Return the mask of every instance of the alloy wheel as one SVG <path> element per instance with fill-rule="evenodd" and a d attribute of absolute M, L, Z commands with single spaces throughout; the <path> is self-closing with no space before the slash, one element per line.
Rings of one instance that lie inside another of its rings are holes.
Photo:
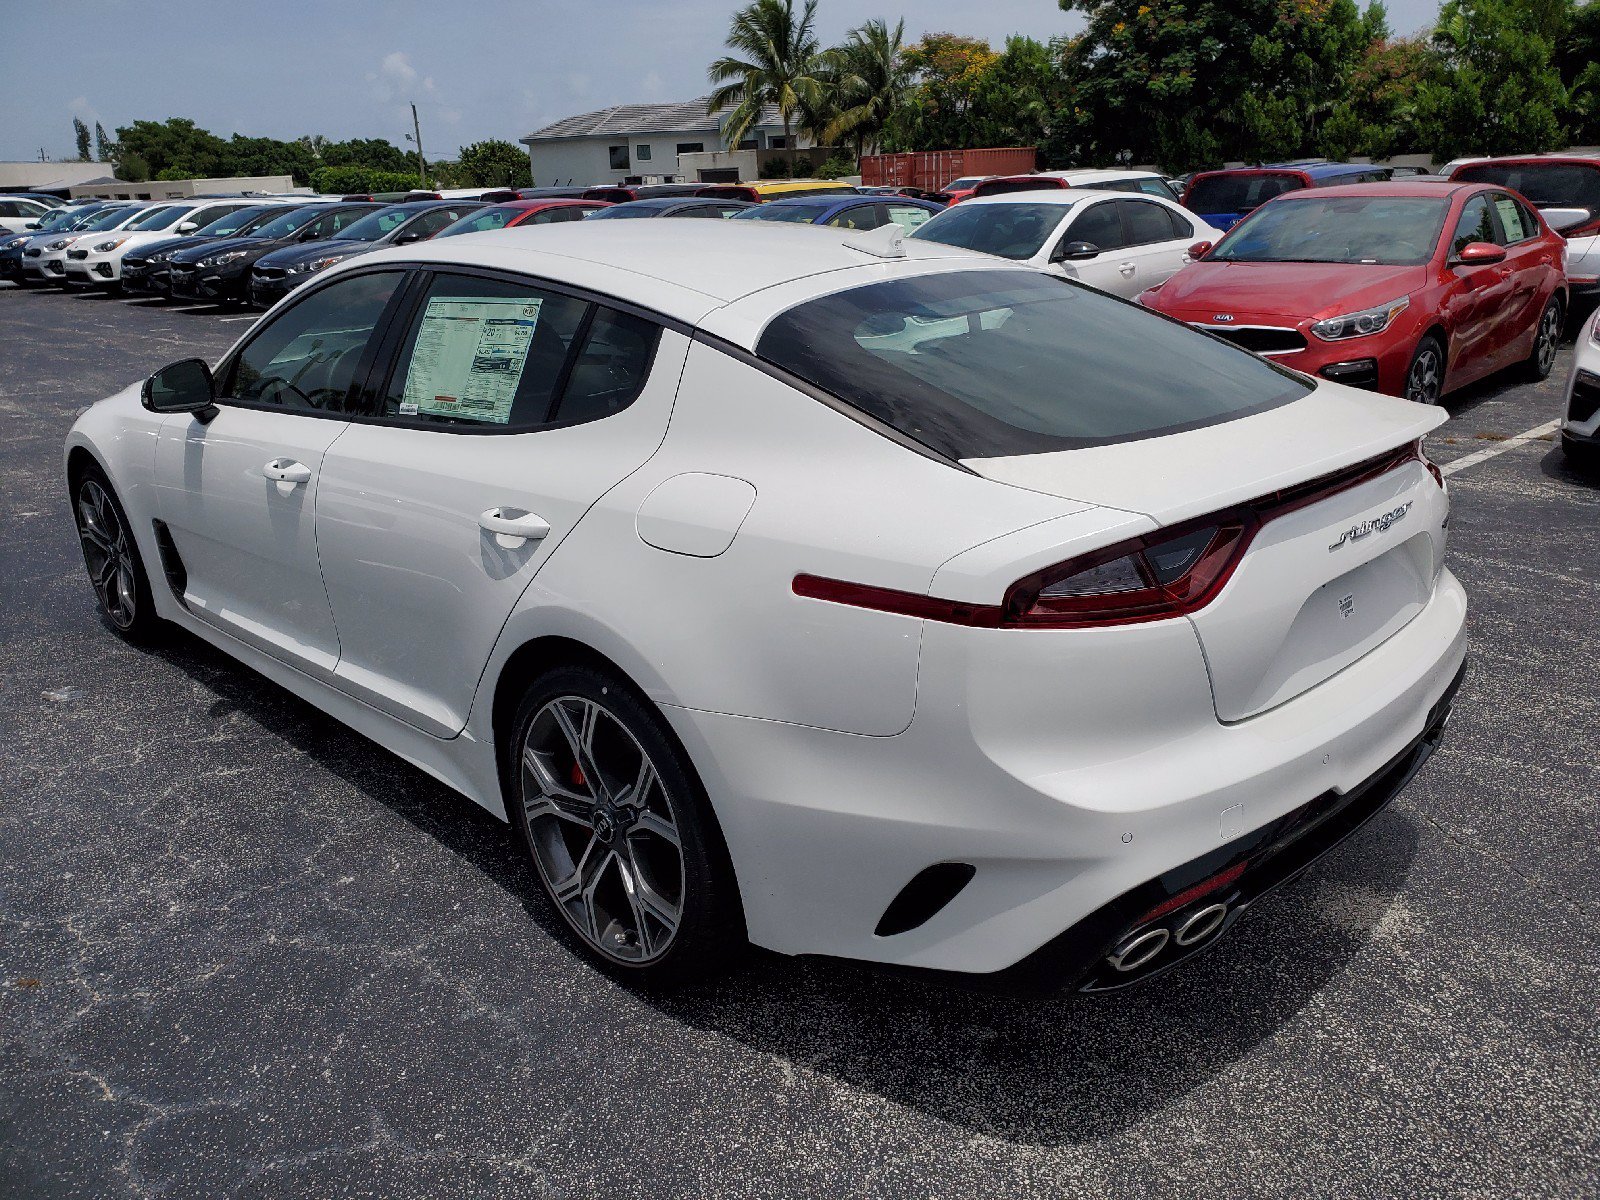
<path fill-rule="evenodd" d="M 132 627 L 137 616 L 137 590 L 135 568 L 130 537 L 109 495 L 98 481 L 92 478 L 84 480 L 79 489 L 76 510 L 78 530 L 89 576 L 107 616 L 118 629 L 126 631 Z"/>
<path fill-rule="evenodd" d="M 1432 405 L 1438 403 L 1441 390 L 1442 376 L 1439 352 L 1431 345 L 1425 345 L 1418 352 L 1409 370 L 1406 385 L 1406 398 L 1414 402 Z"/>
<path fill-rule="evenodd" d="M 659 959 L 671 948 L 683 919 L 685 888 L 684 860 L 673 800 L 653 759 L 614 712 L 584 696 L 564 695 L 548 701 L 534 716 L 523 739 L 520 761 L 523 816 L 540 874 L 565 919 L 590 946 L 614 962 L 636 967 Z"/>
<path fill-rule="evenodd" d="M 1535 348 L 1537 369 L 1541 375 L 1547 375 L 1553 367 L 1559 343 L 1560 331 L 1560 311 L 1556 305 L 1550 304 L 1546 309 L 1541 320 Z"/>

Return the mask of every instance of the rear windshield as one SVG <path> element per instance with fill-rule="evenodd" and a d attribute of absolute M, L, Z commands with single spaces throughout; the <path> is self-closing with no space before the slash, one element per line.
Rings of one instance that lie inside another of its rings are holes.
<path fill-rule="evenodd" d="M 1325 196 L 1308 190 L 1302 195 L 1263 207 L 1240 222 L 1207 258 L 1212 261 L 1265 262 L 1307 262 L 1396 265 L 1414 265 L 1428 262 L 1435 249 L 1450 202 L 1448 197 L 1360 196 Z"/>
<path fill-rule="evenodd" d="M 1203 214 L 1241 213 L 1251 210 L 1282 193 L 1303 188 L 1304 184 L 1298 176 L 1283 174 L 1259 174 L 1221 175 L 1200 179 L 1191 186 L 1186 206 L 1195 212 Z"/>
<path fill-rule="evenodd" d="M 321 215 L 327 210 L 318 206 L 309 206 L 304 208 L 294 208 L 268 222 L 255 231 L 256 235 L 264 239 L 271 240 L 288 237 Z"/>
<path fill-rule="evenodd" d="M 871 284 L 806 302 L 781 314 L 762 332 L 756 354 L 940 453 L 957 460 L 1039 453 L 1152 437 L 1217 423 L 1288 403 L 1312 391 L 1312 384 L 1233 346 L 1090 288 L 1041 273 L 1018 270 L 960 270 Z"/>
<path fill-rule="evenodd" d="M 167 207 L 156 209 L 131 223 L 127 228 L 137 231 L 145 231 L 165 229 L 175 223 L 193 209 L 178 207 Z"/>
<path fill-rule="evenodd" d="M 1519 192 L 1537 207 L 1586 208 L 1592 213 L 1600 212 L 1600 167 L 1577 164 L 1484 164 L 1465 167 L 1454 173 L 1453 180 L 1494 184 Z"/>
<path fill-rule="evenodd" d="M 1059 190 L 1062 186 L 1058 178 L 1052 177 L 1042 177 L 1038 179 L 1000 179 L 983 182 L 975 186 L 974 191 L 976 195 L 986 196 L 1043 190 Z"/>
<path fill-rule="evenodd" d="M 946 209 L 919 226 L 911 236 L 917 239 L 979 251 L 1017 260 L 1026 260 L 1037 254 L 1065 217 L 1072 212 L 1073 206 L 1066 204 L 1036 204 L 1019 202 L 999 204 L 963 204 Z"/>
<path fill-rule="evenodd" d="M 826 204 L 811 204 L 771 203 L 754 208 L 743 210 L 735 215 L 735 219 L 800 223 L 812 223 L 829 211 Z"/>

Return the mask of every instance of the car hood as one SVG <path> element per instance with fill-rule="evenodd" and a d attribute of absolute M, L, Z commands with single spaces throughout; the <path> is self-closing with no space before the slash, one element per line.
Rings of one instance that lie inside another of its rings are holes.
<path fill-rule="evenodd" d="M 218 239 L 211 237 L 184 236 L 169 236 L 138 246 L 140 258 L 160 253 L 171 253 L 210 243 Z"/>
<path fill-rule="evenodd" d="M 257 258 L 287 244 L 279 241 L 267 241 L 252 237 L 229 237 L 210 240 L 174 255 L 175 260 L 193 262 L 217 254 L 240 250 L 255 252 Z"/>
<path fill-rule="evenodd" d="M 288 267 L 301 263 L 330 257 L 342 259 L 374 249 L 374 244 L 343 239 L 326 239 L 307 243 L 291 245 L 275 250 L 258 260 L 263 266 Z"/>
<path fill-rule="evenodd" d="M 1259 263 L 1204 261 L 1189 265 L 1146 296 L 1150 307 L 1173 316 L 1209 321 L 1218 313 L 1287 319 L 1290 323 L 1359 309 L 1391 300 L 1424 286 L 1428 270 L 1422 265 L 1401 266 L 1301 263 Z"/>
<path fill-rule="evenodd" d="M 1146 293 L 1151 309 L 1188 320 L 1209 320 L 1220 312 L 1295 321 L 1324 317 L 1372 306 L 1421 288 L 1427 281 L 1427 266 L 1391 267 L 1343 262 L 1191 262 L 1157 289 Z"/>

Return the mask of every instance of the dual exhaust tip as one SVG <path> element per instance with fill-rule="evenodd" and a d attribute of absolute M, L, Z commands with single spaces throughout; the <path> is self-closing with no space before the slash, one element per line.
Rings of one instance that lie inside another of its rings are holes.
<path fill-rule="evenodd" d="M 1106 962 L 1117 972 L 1130 973 L 1150 965 L 1171 947 L 1186 948 L 1196 946 L 1218 933 L 1227 921 L 1231 906 L 1225 902 L 1214 902 L 1181 915 L 1173 927 L 1157 926 L 1147 928 L 1124 939 L 1106 958 Z"/>

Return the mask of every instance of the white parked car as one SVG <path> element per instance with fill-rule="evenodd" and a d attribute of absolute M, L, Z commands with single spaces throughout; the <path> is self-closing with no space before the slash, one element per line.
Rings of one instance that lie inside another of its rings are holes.
<path fill-rule="evenodd" d="M 124 256 L 137 247 L 169 238 L 186 236 L 228 214 L 258 204 L 254 198 L 181 201 L 154 206 L 127 224 L 102 236 L 77 240 L 65 251 L 64 276 L 67 283 L 94 287 L 114 292 L 121 290 L 121 267 Z"/>
<path fill-rule="evenodd" d="M 1600 466 L 1600 309 L 1586 323 L 1576 342 L 1576 350 L 1566 392 L 1566 407 L 1561 428 L 1562 448 L 1567 457 L 1575 463 L 1590 467 Z"/>
<path fill-rule="evenodd" d="M 48 205 L 30 197 L 6 194 L 0 196 L 0 230 L 16 234 L 36 229 L 41 221 L 55 211 L 56 206 Z"/>
<path fill-rule="evenodd" d="M 1465 595 L 1443 562 L 1448 495 L 1419 443 L 1444 413 L 1286 371 L 1219 340 L 1046 273 L 880 230 L 859 235 L 741 222 L 615 221 L 519 228 L 390 248 L 338 264 L 281 300 L 215 365 L 181 361 L 85 410 L 68 433 L 63 462 L 89 574 L 111 627 L 136 638 L 169 621 L 225 651 L 515 824 L 574 939 L 610 969 L 668 978 L 699 974 L 742 945 L 969 972 L 1044 968 L 1096 990 L 1159 972 L 1213 942 L 1253 902 L 1384 807 L 1440 737 L 1463 666 Z"/>
<path fill-rule="evenodd" d="M 68 250 L 78 244 L 81 239 L 112 233 L 125 227 L 141 217 L 153 205 L 148 202 L 130 201 L 109 205 L 99 211 L 87 224 L 74 229 L 33 237 L 21 253 L 24 276 L 28 281 L 66 284 L 65 262 Z"/>
<path fill-rule="evenodd" d="M 914 231 L 916 239 L 958 246 L 1004 257 L 1092 285 L 1126 299 L 1164 282 L 1191 261 L 1190 248 L 1200 242 L 1216 242 L 1223 234 L 1171 200 L 1073 187 L 1065 189 L 1033 190 L 969 199 L 938 214 Z"/>
<path fill-rule="evenodd" d="M 1120 169 L 1090 169 L 1086 168 L 1039 172 L 1039 174 L 1061 179 L 1072 187 L 1124 192 L 1152 196 L 1177 203 L 1181 200 L 1182 192 L 1176 191 L 1165 177 L 1155 173 Z"/>

